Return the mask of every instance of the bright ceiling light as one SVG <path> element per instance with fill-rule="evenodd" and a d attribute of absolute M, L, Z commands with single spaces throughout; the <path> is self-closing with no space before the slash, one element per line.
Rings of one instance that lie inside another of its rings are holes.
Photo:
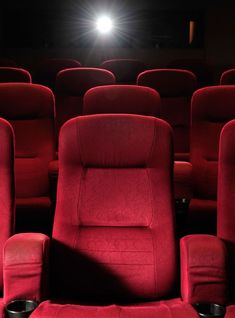
<path fill-rule="evenodd" d="M 110 18 L 106 16 L 101 16 L 103 17 L 98 18 L 96 25 L 99 32 L 105 34 L 105 33 L 109 33 L 111 30 L 113 26 L 113 24 Z"/>

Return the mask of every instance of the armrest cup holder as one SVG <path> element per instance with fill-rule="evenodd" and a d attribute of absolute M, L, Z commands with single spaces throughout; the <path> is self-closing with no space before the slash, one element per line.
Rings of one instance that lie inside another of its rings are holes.
<path fill-rule="evenodd" d="M 6 312 L 8 318 L 28 318 L 37 306 L 37 303 L 33 300 L 25 300 L 21 299 L 19 300 L 14 300 L 8 303 L 5 308 Z"/>
<path fill-rule="evenodd" d="M 200 318 L 223 318 L 225 317 L 226 309 L 224 306 L 218 304 L 210 303 L 198 303 L 194 305 L 193 305 L 196 311 L 197 311 Z"/>

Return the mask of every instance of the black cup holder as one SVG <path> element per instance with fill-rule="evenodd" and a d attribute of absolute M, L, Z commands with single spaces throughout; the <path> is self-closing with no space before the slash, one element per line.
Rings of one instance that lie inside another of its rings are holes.
<path fill-rule="evenodd" d="M 195 310 L 198 312 L 199 317 L 204 318 L 224 318 L 226 312 L 226 308 L 223 306 L 218 304 L 210 303 L 199 303 L 194 305 Z"/>
<path fill-rule="evenodd" d="M 7 304 L 5 310 L 6 308 L 7 317 L 10 318 L 28 318 L 37 306 L 37 303 L 33 300 L 14 300 Z"/>

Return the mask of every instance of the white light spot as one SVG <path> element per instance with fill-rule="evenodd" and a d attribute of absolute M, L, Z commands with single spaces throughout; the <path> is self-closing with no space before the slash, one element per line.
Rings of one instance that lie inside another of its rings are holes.
<path fill-rule="evenodd" d="M 99 32 L 104 34 L 105 33 L 109 33 L 111 30 L 113 26 L 112 22 L 110 18 L 106 16 L 101 16 L 103 17 L 98 18 L 97 23 L 97 28 Z"/>

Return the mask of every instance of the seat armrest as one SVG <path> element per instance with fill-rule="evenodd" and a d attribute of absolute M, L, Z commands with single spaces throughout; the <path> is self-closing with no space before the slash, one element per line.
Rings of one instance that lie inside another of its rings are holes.
<path fill-rule="evenodd" d="M 193 304 L 198 303 L 217 303 L 222 305 L 226 303 L 227 299 L 227 251 L 224 242 L 215 236 L 209 235 L 189 235 L 182 238 L 180 242 L 181 273 L 181 292 L 183 301 Z"/>
<path fill-rule="evenodd" d="M 4 302 L 7 303 L 12 300 L 17 299 L 31 299 L 40 302 L 46 297 L 48 277 L 49 237 L 43 234 L 35 233 L 20 233 L 22 234 L 17 234 L 8 239 L 5 245 L 4 250 L 3 276 L 4 280 Z"/>
<path fill-rule="evenodd" d="M 174 161 L 174 183 L 175 195 L 175 199 L 181 199 L 183 198 L 189 200 L 192 198 L 192 165 L 190 162 L 182 161 Z"/>

